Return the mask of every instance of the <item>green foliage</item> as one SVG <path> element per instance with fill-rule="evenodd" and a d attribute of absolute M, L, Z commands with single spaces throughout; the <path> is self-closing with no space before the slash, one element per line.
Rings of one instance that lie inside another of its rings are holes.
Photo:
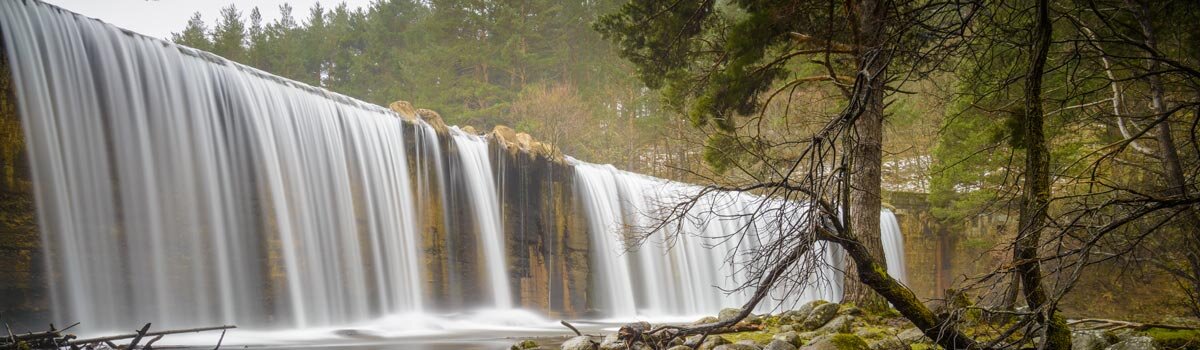
<path fill-rule="evenodd" d="M 279 6 L 279 20 L 263 23 L 263 12 L 277 9 L 249 9 L 249 17 L 232 5 L 225 7 L 210 29 L 197 13 L 172 40 L 177 43 L 212 52 L 271 73 L 382 105 L 404 99 L 419 107 L 437 110 L 450 124 L 469 124 L 484 132 L 497 124 L 512 124 L 540 139 L 556 138 L 561 148 L 590 161 L 635 164 L 634 159 L 658 159 L 646 153 L 665 148 L 668 120 L 659 113 L 659 102 L 642 87 L 628 63 L 619 59 L 609 43 L 591 28 L 601 13 L 612 12 L 619 4 L 619 0 L 589 1 L 538 0 L 518 2 L 495 2 L 472 0 L 379 0 L 360 10 L 343 4 L 330 8 L 316 4 L 298 16 L 291 5 Z M 529 91 L 559 86 L 569 91 L 574 133 L 563 140 L 555 135 L 561 123 L 550 116 L 552 107 L 532 111 Z M 529 112 L 541 114 L 540 122 L 523 118 Z"/>
<path fill-rule="evenodd" d="M 1176 329 L 1150 328 L 1143 333 L 1154 340 L 1155 345 L 1164 349 L 1186 349 L 1191 350 L 1200 349 L 1200 330 L 1185 329 Z"/>
<path fill-rule="evenodd" d="M 871 349 L 864 340 L 853 334 L 840 333 L 832 334 L 830 341 L 839 350 L 866 350 Z"/>

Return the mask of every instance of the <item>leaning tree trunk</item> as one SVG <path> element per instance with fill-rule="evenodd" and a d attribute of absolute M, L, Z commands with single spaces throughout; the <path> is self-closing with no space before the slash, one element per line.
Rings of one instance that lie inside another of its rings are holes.
<path fill-rule="evenodd" d="M 1043 276 L 1039 260 L 1039 247 L 1041 243 L 1041 233 L 1048 218 L 1048 209 L 1050 194 L 1049 154 L 1044 133 L 1044 113 L 1042 107 L 1042 81 L 1052 33 L 1048 11 L 1048 0 L 1039 0 L 1032 47 L 1033 56 L 1027 72 L 1024 91 L 1025 103 L 1024 137 L 1026 152 L 1025 172 L 1021 199 L 1018 232 L 1014 245 L 1014 257 L 1016 269 L 1020 277 L 1025 299 L 1030 309 L 1036 312 L 1035 318 L 1044 330 L 1043 349 L 1054 350 L 1071 349 L 1071 334 L 1064 317 L 1056 313 L 1056 305 L 1049 300 L 1042 282 Z"/>
<path fill-rule="evenodd" d="M 1167 184 L 1164 195 L 1185 197 L 1190 195 L 1177 147 L 1173 137 L 1169 113 L 1164 97 L 1165 91 L 1159 72 L 1161 64 L 1155 57 L 1148 57 L 1146 78 L 1151 90 L 1151 106 L 1157 118 L 1164 119 L 1155 126 L 1156 140 L 1159 146 L 1159 156 Z M 1188 230 L 1189 234 L 1184 241 L 1185 256 L 1190 275 L 1187 281 L 1192 294 L 1200 293 L 1200 230 Z M 1131 0 L 1126 0 L 1126 4 L 1131 7 L 1144 37 L 1144 45 L 1151 50 L 1157 50 L 1157 38 L 1150 21 L 1147 7 L 1144 3 Z M 1190 228 L 1200 224 L 1200 215 L 1195 208 L 1190 208 L 1183 220 Z"/>
<path fill-rule="evenodd" d="M 863 112 L 855 121 L 851 153 L 852 162 L 850 180 L 849 219 L 850 235 L 865 247 L 866 251 L 877 261 L 884 262 L 884 252 L 880 235 L 882 133 L 884 89 L 888 60 L 882 46 L 884 38 L 884 21 L 887 14 L 887 6 L 883 0 L 861 0 L 853 10 L 857 15 L 857 46 L 860 67 L 867 70 L 872 76 L 869 83 Z M 883 309 L 888 307 L 887 302 L 862 281 L 862 277 L 854 266 L 854 259 L 848 258 L 843 299 L 868 309 Z"/>

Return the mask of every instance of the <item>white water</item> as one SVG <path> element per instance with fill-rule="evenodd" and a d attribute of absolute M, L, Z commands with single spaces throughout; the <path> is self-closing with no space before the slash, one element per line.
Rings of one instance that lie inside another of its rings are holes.
<path fill-rule="evenodd" d="M 490 283 L 494 305 L 500 308 L 512 308 L 512 298 L 507 275 L 507 266 L 505 262 L 505 249 L 498 195 L 494 181 L 493 169 L 488 153 L 488 144 L 486 140 L 478 136 L 466 133 L 456 128 L 452 128 L 452 136 L 458 152 L 469 191 L 473 196 L 470 200 L 480 241 L 483 248 L 487 278 Z"/>
<path fill-rule="evenodd" d="M 680 198 L 696 195 L 697 187 L 618 170 L 610 166 L 575 162 L 576 182 L 592 234 L 593 254 L 592 274 L 596 292 L 595 307 L 608 314 L 618 317 L 643 317 L 657 319 L 674 316 L 710 314 L 723 308 L 742 306 L 749 298 L 748 291 L 729 292 L 748 278 L 744 267 L 756 263 L 746 260 L 761 243 L 771 241 L 801 224 L 770 215 L 749 217 L 744 214 L 764 209 L 803 212 L 803 207 L 781 208 L 782 202 L 744 194 L 723 194 L 704 197 L 702 204 L 691 208 L 679 227 L 668 227 L 665 232 L 656 233 L 642 246 L 630 252 L 622 241 L 651 225 L 648 216 L 660 211 L 663 206 L 678 203 Z M 842 268 L 844 255 L 840 249 L 819 243 L 812 248 L 818 258 L 801 259 L 816 273 L 800 273 L 790 285 L 781 286 L 759 307 L 759 311 L 771 311 L 815 299 L 839 301 L 842 291 Z M 883 211 L 882 235 L 889 272 L 904 281 L 903 240 L 894 216 L 890 211 Z M 662 236 L 679 235 L 677 240 L 664 241 Z"/>
<path fill-rule="evenodd" d="M 0 1 L 0 19 L 32 165 L 39 224 L 47 251 L 57 321 L 81 321 L 89 332 L 127 329 L 153 319 L 156 329 L 231 323 L 253 328 L 324 329 L 344 325 L 399 328 L 380 332 L 393 335 L 489 323 L 507 327 L 517 322 L 500 314 L 538 323 L 514 308 L 499 198 L 486 139 L 451 128 L 451 147 L 441 147 L 435 128 L 422 122 L 408 124 L 386 109 L 274 76 L 199 51 L 141 36 L 34 1 Z M 744 194 L 705 199 L 711 211 L 679 228 L 679 239 L 652 238 L 639 249 L 625 253 L 626 227 L 647 226 L 654 207 L 694 192 L 694 187 L 584 163 L 576 163 L 576 197 L 585 208 L 591 244 L 593 304 L 608 317 L 688 318 L 743 304 L 748 295 L 722 292 L 746 281 L 745 253 L 801 222 L 755 219 L 742 215 L 761 205 L 784 206 Z M 429 316 L 418 203 L 437 195 L 445 222 L 454 220 L 447 193 L 465 191 L 480 252 L 480 270 L 491 295 L 489 316 L 448 319 Z M 826 263 L 822 270 L 794 281 L 807 287 L 799 294 L 776 294 L 763 310 L 818 298 L 836 300 L 841 294 L 838 249 L 817 244 L 811 254 Z M 885 211 L 884 236 L 890 271 L 903 276 L 902 243 L 892 215 Z M 451 182 L 447 164 L 460 164 L 463 183 Z M 754 228 L 743 240 L 720 240 L 742 227 Z M 444 148 L 454 149 L 458 158 L 443 164 Z"/>
<path fill-rule="evenodd" d="M 34 170 L 39 219 L 51 257 L 50 268 L 62 274 L 53 297 L 61 318 L 94 327 L 125 326 L 149 319 L 161 326 L 232 323 L 303 327 L 346 323 L 394 312 L 416 312 L 422 309 L 415 213 L 403 143 L 406 136 L 401 120 L 382 108 L 291 82 L 194 50 L 123 32 L 118 28 L 34 2 L 0 1 L 0 16 Z"/>
<path fill-rule="evenodd" d="M 888 274 L 902 283 L 907 283 L 907 277 L 904 250 L 904 240 L 895 214 L 890 210 L 885 210 L 881 214 L 881 235 L 885 256 Z"/>

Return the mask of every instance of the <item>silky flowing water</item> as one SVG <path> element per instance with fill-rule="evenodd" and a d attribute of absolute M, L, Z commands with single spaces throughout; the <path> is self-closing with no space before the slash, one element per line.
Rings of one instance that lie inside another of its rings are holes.
<path fill-rule="evenodd" d="M 268 344 L 280 341 L 320 342 L 324 339 L 351 339 L 364 344 L 454 334 L 491 339 L 516 332 L 557 333 L 563 330 L 535 313 L 517 308 L 507 267 L 504 224 L 489 139 L 451 127 L 448 142 L 427 122 L 405 120 L 390 110 L 279 77 L 204 52 L 140 35 L 33 0 L 0 1 L 0 22 L 31 162 L 39 223 L 48 258 L 55 321 L 61 324 L 79 321 L 86 332 L 99 333 L 131 329 L 151 320 L 157 329 L 237 323 L 241 328 L 229 336 L 234 344 Z M 742 305 L 748 295 L 722 291 L 746 280 L 734 266 L 747 262 L 737 255 L 769 240 L 771 223 L 742 215 L 768 199 L 733 194 L 712 200 L 710 220 L 688 221 L 677 241 L 653 236 L 638 249 L 626 249 L 631 227 L 650 225 L 655 208 L 694 191 L 695 187 L 617 170 L 612 167 L 572 161 L 576 197 L 587 220 L 592 306 L 607 319 L 684 319 Z M 432 310 L 421 266 L 429 263 L 420 241 L 428 220 L 469 223 L 481 251 L 477 278 L 489 297 L 461 310 Z M 820 245 L 811 253 L 826 266 L 805 277 L 812 286 L 784 298 L 792 304 L 818 298 L 834 300 L 841 294 L 840 251 Z M 904 277 L 902 237 L 892 212 L 884 212 L 882 225 L 889 272 Z M 461 211 L 424 215 L 419 203 L 448 203 L 463 197 L 471 204 Z M 737 233 L 743 227 L 754 227 L 757 239 L 740 242 L 713 239 Z M 175 338 L 205 343 L 212 338 Z M 764 310 L 783 304 L 773 301 Z"/>

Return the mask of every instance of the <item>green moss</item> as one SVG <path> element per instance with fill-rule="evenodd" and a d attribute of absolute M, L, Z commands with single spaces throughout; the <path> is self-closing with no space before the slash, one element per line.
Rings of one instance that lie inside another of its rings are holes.
<path fill-rule="evenodd" d="M 746 332 L 742 332 L 727 334 L 723 334 L 722 336 L 731 342 L 734 343 L 741 340 L 751 340 L 758 344 L 767 344 L 772 340 L 773 334 L 767 331 L 750 331 Z"/>
<path fill-rule="evenodd" d="M 1180 330 L 1172 329 L 1152 328 L 1142 333 L 1153 339 L 1156 346 L 1166 349 L 1177 349 L 1200 350 L 1200 330 Z"/>
<path fill-rule="evenodd" d="M 936 350 L 941 348 L 937 345 L 933 344 L 921 343 L 913 343 L 915 344 L 910 344 L 910 349 L 913 350 Z"/>
<path fill-rule="evenodd" d="M 867 343 L 859 337 L 852 334 L 833 334 L 829 341 L 839 350 L 869 350 L 869 347 Z"/>

